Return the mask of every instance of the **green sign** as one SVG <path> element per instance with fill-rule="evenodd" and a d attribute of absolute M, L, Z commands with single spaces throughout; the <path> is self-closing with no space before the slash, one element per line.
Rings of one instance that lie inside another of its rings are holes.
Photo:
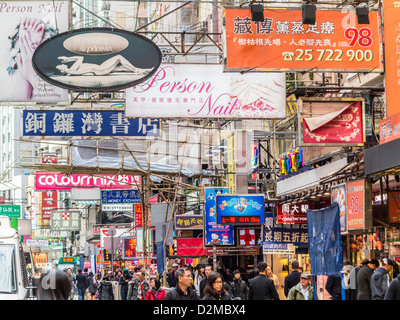
<path fill-rule="evenodd" d="M 7 216 L 11 218 L 20 218 L 21 216 L 21 206 L 19 205 L 0 205 L 0 215 Z"/>
<path fill-rule="evenodd" d="M 59 263 L 60 264 L 78 264 L 78 262 L 76 258 L 74 257 L 61 257 L 60 256 L 58 264 Z"/>
<path fill-rule="evenodd" d="M 70 231 L 76 231 L 80 230 L 80 224 L 81 220 L 80 215 L 80 211 L 67 210 L 65 211 L 52 211 L 51 216 L 50 226 L 52 231 L 59 231 L 63 230 Z"/>

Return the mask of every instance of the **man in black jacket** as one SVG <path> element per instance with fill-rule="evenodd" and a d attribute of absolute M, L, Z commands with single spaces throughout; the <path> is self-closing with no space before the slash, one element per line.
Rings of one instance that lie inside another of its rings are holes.
<path fill-rule="evenodd" d="M 371 277 L 375 270 L 375 269 L 379 267 L 379 263 L 376 259 L 372 259 L 358 271 L 357 276 L 357 290 L 358 288 L 357 296 L 357 300 L 371 300 L 371 292 L 370 281 Z"/>
<path fill-rule="evenodd" d="M 248 298 L 248 300 L 280 300 L 279 296 L 276 290 L 273 280 L 267 277 L 266 272 L 267 264 L 264 262 L 260 262 L 257 267 L 259 272 L 258 276 L 250 280 Z"/>
<path fill-rule="evenodd" d="M 289 292 L 291 288 L 298 284 L 300 281 L 301 272 L 297 269 L 299 269 L 299 263 L 297 260 L 293 260 L 291 264 L 292 268 L 292 272 L 285 277 L 284 284 L 284 293 L 287 298 Z"/>
<path fill-rule="evenodd" d="M 83 274 L 81 269 L 78 269 L 78 273 L 76 277 L 76 280 L 78 292 L 78 300 L 85 300 L 85 295 L 87 287 L 88 289 L 89 282 L 88 284 L 88 279 L 86 274 Z"/>
<path fill-rule="evenodd" d="M 233 273 L 233 280 L 230 285 L 229 293 L 233 300 L 247 300 L 248 292 L 249 290 L 245 281 L 243 280 L 242 280 L 240 272 L 236 269 Z"/>
<path fill-rule="evenodd" d="M 192 277 L 190 268 L 183 267 L 176 270 L 175 274 L 177 279 L 177 286 L 166 293 L 163 300 L 199 300 L 198 296 L 195 289 L 191 287 Z"/>
<path fill-rule="evenodd" d="M 205 276 L 199 283 L 199 287 L 200 297 L 201 300 L 204 296 L 204 291 L 206 283 L 208 277 L 213 271 L 213 266 L 209 264 L 208 263 L 205 267 L 205 272 L 204 270 Z"/>

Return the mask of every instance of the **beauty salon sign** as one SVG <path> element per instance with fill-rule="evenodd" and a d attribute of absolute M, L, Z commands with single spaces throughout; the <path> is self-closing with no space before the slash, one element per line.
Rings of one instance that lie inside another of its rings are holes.
<path fill-rule="evenodd" d="M 126 106 L 125 113 L 126 117 L 190 118 L 247 118 L 270 119 L 286 117 L 286 96 L 285 73 L 223 73 L 223 65 L 193 65 L 183 64 L 179 65 L 163 64 L 151 78 L 140 84 L 126 90 Z"/>

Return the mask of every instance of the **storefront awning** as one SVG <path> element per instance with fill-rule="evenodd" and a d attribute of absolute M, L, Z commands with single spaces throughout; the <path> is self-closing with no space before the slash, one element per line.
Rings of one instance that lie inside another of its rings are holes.
<path fill-rule="evenodd" d="M 365 155 L 364 159 L 365 167 L 365 176 L 376 175 L 395 175 L 400 174 L 400 139 L 396 139 L 386 143 L 364 150 Z"/>

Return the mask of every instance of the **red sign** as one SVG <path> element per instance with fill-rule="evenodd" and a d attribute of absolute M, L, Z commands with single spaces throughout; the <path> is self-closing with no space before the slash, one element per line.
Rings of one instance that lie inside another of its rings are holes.
<path fill-rule="evenodd" d="M 293 204 L 286 203 L 282 204 L 278 202 L 277 213 L 277 224 L 298 223 L 307 223 L 307 219 L 306 214 L 308 209 L 312 210 L 314 205 L 314 201 L 304 201 L 306 202 L 301 202 Z"/>
<path fill-rule="evenodd" d="M 343 97 L 340 101 L 333 100 L 329 101 L 322 101 L 317 98 L 306 99 L 301 101 L 302 127 L 303 138 L 302 145 L 306 146 L 325 145 L 323 146 L 344 145 L 362 145 L 365 140 L 365 135 L 363 121 L 363 105 L 361 101 L 345 101 Z"/>
<path fill-rule="evenodd" d="M 44 163 L 53 164 L 57 164 L 57 155 L 55 154 L 43 154 L 42 157 L 41 162 Z"/>
<path fill-rule="evenodd" d="M 235 216 L 222 216 L 221 219 L 221 223 L 224 224 L 242 224 L 253 223 L 260 224 L 261 222 L 261 220 L 259 216 L 247 216 L 243 217 Z"/>
<path fill-rule="evenodd" d="M 142 227 L 143 221 L 143 214 L 142 205 L 140 204 L 135 204 L 134 207 L 135 227 Z"/>
<path fill-rule="evenodd" d="M 255 229 L 241 228 L 240 227 L 238 231 L 239 233 L 239 245 L 244 246 L 252 245 L 256 245 Z"/>
<path fill-rule="evenodd" d="M 364 229 L 365 221 L 365 180 L 357 180 L 359 181 L 354 181 L 346 183 L 347 195 L 347 202 L 348 226 L 348 230 L 360 229 Z"/>
<path fill-rule="evenodd" d="M 187 257 L 198 256 L 205 256 L 206 254 L 206 250 L 204 246 L 203 245 L 203 238 L 177 238 L 177 256 L 183 256 Z"/>
<path fill-rule="evenodd" d="M 379 124 L 380 128 L 380 139 L 379 143 L 381 144 L 400 138 L 400 113 L 398 113 L 381 120 Z M 400 42 L 400 38 L 399 36 L 399 40 Z"/>
<path fill-rule="evenodd" d="M 42 219 L 50 220 L 51 218 L 51 211 L 57 210 L 58 206 L 58 195 L 57 191 L 47 190 L 49 191 L 42 192 Z"/>
<path fill-rule="evenodd" d="M 124 238 L 123 243 L 123 255 L 124 259 L 133 259 L 135 256 L 136 258 L 136 251 L 137 239 L 134 237 L 127 237 L 129 238 Z"/>

